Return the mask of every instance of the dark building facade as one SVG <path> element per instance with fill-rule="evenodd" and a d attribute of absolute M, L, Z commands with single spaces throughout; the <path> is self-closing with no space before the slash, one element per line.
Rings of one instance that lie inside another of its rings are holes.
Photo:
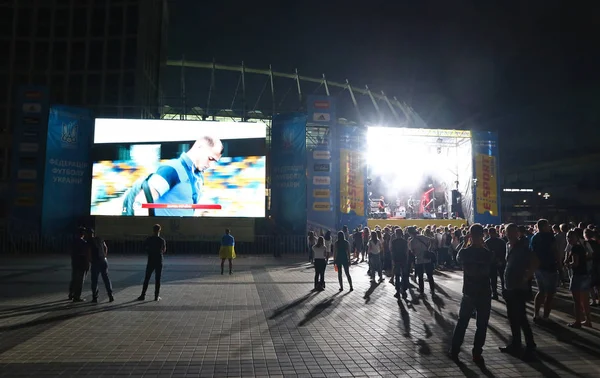
<path fill-rule="evenodd" d="M 501 202 L 504 221 L 521 223 L 542 218 L 546 218 L 555 223 L 567 221 L 575 221 L 600 222 L 600 154 L 596 153 L 579 157 L 567 158 L 529 166 L 504 167 Z"/>
<path fill-rule="evenodd" d="M 14 94 L 20 85 L 32 84 L 48 87 L 51 103 L 91 108 L 95 117 L 158 118 L 161 94 L 160 75 L 162 68 L 166 63 L 166 48 L 168 21 L 167 2 L 162 0 L 4 0 L 0 3 L 0 49 L 7 58 L 0 58 L 0 182 L 7 180 L 10 154 L 10 135 L 14 114 Z"/>

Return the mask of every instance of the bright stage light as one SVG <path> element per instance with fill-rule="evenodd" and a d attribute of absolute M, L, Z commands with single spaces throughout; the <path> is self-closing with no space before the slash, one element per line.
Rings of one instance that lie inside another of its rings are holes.
<path fill-rule="evenodd" d="M 367 134 L 368 148 L 367 160 L 369 167 L 369 177 L 387 176 L 388 185 L 395 190 L 409 190 L 416 189 L 422 185 L 433 172 L 437 174 L 441 171 L 456 171 L 456 163 L 458 156 L 455 149 L 441 146 L 440 138 L 432 137 L 407 135 L 406 129 L 377 127 L 370 127 Z"/>

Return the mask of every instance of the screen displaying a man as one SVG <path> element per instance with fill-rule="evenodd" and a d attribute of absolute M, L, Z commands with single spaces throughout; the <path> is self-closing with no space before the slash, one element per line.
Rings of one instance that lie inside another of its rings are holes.
<path fill-rule="evenodd" d="M 149 215 L 146 209 L 142 209 L 142 204 L 150 202 L 146 200 L 151 196 L 151 202 L 157 204 L 182 205 L 197 204 L 201 196 L 204 179 L 204 171 L 209 168 L 222 157 L 223 145 L 221 140 L 208 136 L 204 136 L 196 141 L 188 151 L 181 154 L 179 158 L 173 159 L 159 166 L 155 173 L 146 180 L 147 186 L 143 184 L 135 199 L 134 206 L 137 215 Z M 194 215 L 195 210 L 191 208 L 157 208 L 153 210 L 155 216 L 176 216 L 181 217 Z"/>

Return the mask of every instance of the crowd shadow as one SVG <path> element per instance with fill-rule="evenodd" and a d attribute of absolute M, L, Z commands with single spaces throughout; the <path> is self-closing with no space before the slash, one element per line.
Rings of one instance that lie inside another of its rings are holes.
<path fill-rule="evenodd" d="M 480 376 L 477 372 L 469 368 L 466 364 L 459 360 L 455 360 L 454 362 L 456 365 L 461 371 L 465 377 L 472 378 L 476 378 Z"/>
<path fill-rule="evenodd" d="M 285 312 L 290 310 L 298 306 L 304 302 L 315 296 L 320 292 L 318 291 L 311 291 L 303 296 L 285 305 L 275 309 L 273 313 L 269 318 L 269 320 L 273 320 L 285 313 Z"/>
<path fill-rule="evenodd" d="M 447 279 L 452 279 L 452 277 L 444 272 L 436 269 L 433 271 L 433 275 L 436 276 L 440 276 Z"/>
<path fill-rule="evenodd" d="M 436 284 L 435 284 L 435 289 L 436 293 L 441 293 L 444 297 L 448 299 L 452 299 L 451 297 L 440 285 Z"/>
<path fill-rule="evenodd" d="M 369 303 L 371 299 L 371 296 L 375 290 L 383 281 L 381 282 L 378 280 L 373 280 L 375 281 L 371 281 L 369 289 L 366 291 L 363 297 L 363 298 L 365 301 L 365 303 Z"/>
<path fill-rule="evenodd" d="M 581 376 L 580 374 L 574 371 L 567 366 L 561 363 L 557 360 L 546 354 L 542 351 L 538 350 L 535 352 L 539 359 L 531 361 L 524 361 L 527 365 L 539 372 L 542 376 L 555 378 L 562 376 L 553 369 L 545 364 L 544 361 L 549 363 L 573 376 Z M 509 344 L 509 337 L 507 336 L 494 326 L 488 323 L 488 329 L 497 337 L 507 345 Z"/>
<path fill-rule="evenodd" d="M 100 304 L 84 303 L 70 309 L 77 309 L 80 311 L 74 311 L 54 316 L 45 316 L 29 321 L 13 325 L 4 326 L 0 326 L 0 332 L 4 332 L 18 330 L 67 320 L 78 317 L 116 310 L 142 304 L 146 302 L 133 300 L 119 304 L 104 305 Z"/>
<path fill-rule="evenodd" d="M 404 304 L 402 300 L 398 300 L 398 305 L 404 330 L 404 336 L 410 338 L 411 336 L 410 316 L 407 310 L 404 306 Z"/>
<path fill-rule="evenodd" d="M 599 343 L 581 336 L 580 334 L 556 322 L 539 323 L 538 326 L 546 331 L 556 338 L 557 341 L 566 343 L 596 358 L 600 358 L 600 353 L 596 348 L 600 347 Z M 587 334 L 591 335 L 593 334 L 589 333 Z"/>
<path fill-rule="evenodd" d="M 335 303 L 334 301 L 340 293 L 339 291 L 328 298 L 324 299 L 315 305 L 305 316 L 298 324 L 298 327 L 302 327 L 305 326 L 316 318 L 320 314 Z M 347 295 L 348 293 L 344 294 Z"/>
<path fill-rule="evenodd" d="M 432 353 L 431 349 L 425 340 L 421 339 L 418 339 L 416 343 L 418 347 L 418 353 L 422 355 L 431 355 Z"/>
<path fill-rule="evenodd" d="M 433 303 L 435 304 L 438 310 L 439 311 L 440 311 L 445 308 L 445 302 L 441 297 L 437 295 L 433 295 L 432 298 Z"/>
<path fill-rule="evenodd" d="M 15 312 L 24 311 L 22 312 L 38 310 L 44 308 L 52 308 L 58 305 L 65 303 L 67 300 L 67 298 L 63 299 L 56 300 L 43 302 L 36 304 L 11 307 L 13 306 L 8 306 L 8 308 L 0 309 L 0 319 L 3 315 L 8 314 Z"/>

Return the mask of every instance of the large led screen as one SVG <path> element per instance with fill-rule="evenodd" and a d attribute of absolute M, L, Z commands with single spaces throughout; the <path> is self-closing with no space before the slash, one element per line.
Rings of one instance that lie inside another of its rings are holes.
<path fill-rule="evenodd" d="M 154 120 L 96 119 L 93 152 L 93 171 L 90 215 L 123 216 L 226 217 L 265 217 L 265 180 L 266 124 L 259 123 Z"/>

